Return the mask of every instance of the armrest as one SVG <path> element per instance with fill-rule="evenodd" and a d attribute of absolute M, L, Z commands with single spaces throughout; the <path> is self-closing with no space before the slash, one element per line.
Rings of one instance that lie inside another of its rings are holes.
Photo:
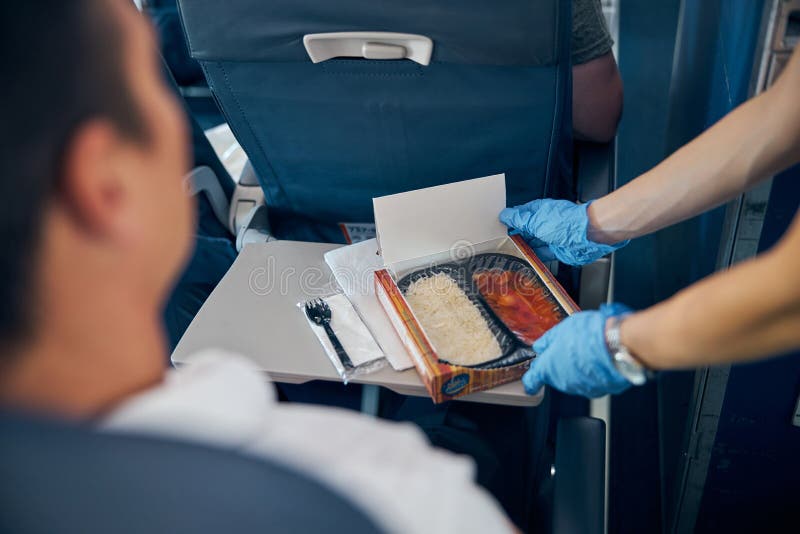
<path fill-rule="evenodd" d="M 606 144 L 583 141 L 575 141 L 575 166 L 578 200 L 584 202 L 598 198 L 613 190 L 616 182 L 615 164 L 616 140 Z M 610 258 L 603 258 L 589 265 L 584 266 L 581 271 L 580 292 L 578 303 L 582 309 L 594 309 L 607 300 L 610 278 Z"/>
<path fill-rule="evenodd" d="M 602 420 L 586 417 L 561 419 L 558 424 L 556 444 L 553 512 L 553 532 L 557 534 L 600 534 L 604 533 L 605 493 L 605 424 Z"/>
<path fill-rule="evenodd" d="M 598 198 L 614 190 L 616 179 L 615 157 L 616 151 L 616 139 L 604 144 L 585 141 L 576 141 L 574 145 L 576 162 L 575 166 L 578 200 L 584 202 Z"/>

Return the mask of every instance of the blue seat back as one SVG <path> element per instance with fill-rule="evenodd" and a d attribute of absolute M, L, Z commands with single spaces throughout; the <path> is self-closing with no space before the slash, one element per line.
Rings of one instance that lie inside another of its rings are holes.
<path fill-rule="evenodd" d="M 350 533 L 378 532 L 375 525 L 351 504 L 321 485 L 275 463 L 248 458 L 234 453 L 187 444 L 139 437 L 101 434 L 88 429 L 5 414 L 0 419 L 0 532 L 20 534 L 47 533 L 175 533 L 328 532 L 331 528 Z"/>
<path fill-rule="evenodd" d="M 507 174 L 509 203 L 519 203 L 554 193 L 559 178 L 566 176 L 563 148 L 570 146 L 570 3 L 556 0 L 520 0 L 496 2 L 485 0 L 339 0 L 332 2 L 314 0 L 184 0 L 179 5 L 192 56 L 201 62 L 211 87 L 234 132 L 251 159 L 264 188 L 277 237 L 314 240 L 336 240 L 338 222 L 372 222 L 372 197 L 502 172 Z M 433 57 L 428 67 L 406 60 L 332 59 L 315 65 L 309 58 L 302 43 L 305 34 L 345 31 L 384 31 L 425 35 L 433 40 Z"/>

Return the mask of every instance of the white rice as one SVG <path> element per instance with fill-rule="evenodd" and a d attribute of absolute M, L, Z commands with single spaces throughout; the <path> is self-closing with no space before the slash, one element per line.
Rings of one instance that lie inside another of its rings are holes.
<path fill-rule="evenodd" d="M 496 359 L 502 355 L 502 349 L 484 317 L 452 277 L 441 273 L 414 281 L 405 292 L 405 298 L 440 358 L 456 365 L 476 365 Z"/>

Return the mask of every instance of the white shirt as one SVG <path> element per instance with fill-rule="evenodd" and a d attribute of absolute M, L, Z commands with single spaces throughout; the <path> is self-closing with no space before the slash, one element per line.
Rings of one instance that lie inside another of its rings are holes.
<path fill-rule="evenodd" d="M 292 467 L 348 498 L 388 532 L 417 533 L 511 532 L 511 524 L 496 501 L 474 482 L 475 468 L 471 459 L 431 447 L 422 432 L 411 424 L 390 423 L 345 410 L 276 402 L 274 387 L 265 374 L 241 356 L 208 350 L 178 370 L 170 371 L 162 384 L 130 398 L 119 406 L 100 423 L 101 428 L 113 432 L 127 432 L 182 439 L 217 446 L 271 459 Z"/>

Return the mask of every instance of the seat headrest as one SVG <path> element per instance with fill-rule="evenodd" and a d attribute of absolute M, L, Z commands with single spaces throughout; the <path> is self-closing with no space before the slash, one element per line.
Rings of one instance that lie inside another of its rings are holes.
<path fill-rule="evenodd" d="M 434 41 L 433 62 L 540 66 L 553 64 L 557 58 L 558 0 L 512 0 L 497 2 L 482 0 L 339 0 L 333 1 L 299 0 L 180 0 L 179 4 L 192 55 L 198 60 L 219 61 L 309 61 L 302 42 L 304 34 L 358 31 L 382 31 L 425 35 Z"/>

